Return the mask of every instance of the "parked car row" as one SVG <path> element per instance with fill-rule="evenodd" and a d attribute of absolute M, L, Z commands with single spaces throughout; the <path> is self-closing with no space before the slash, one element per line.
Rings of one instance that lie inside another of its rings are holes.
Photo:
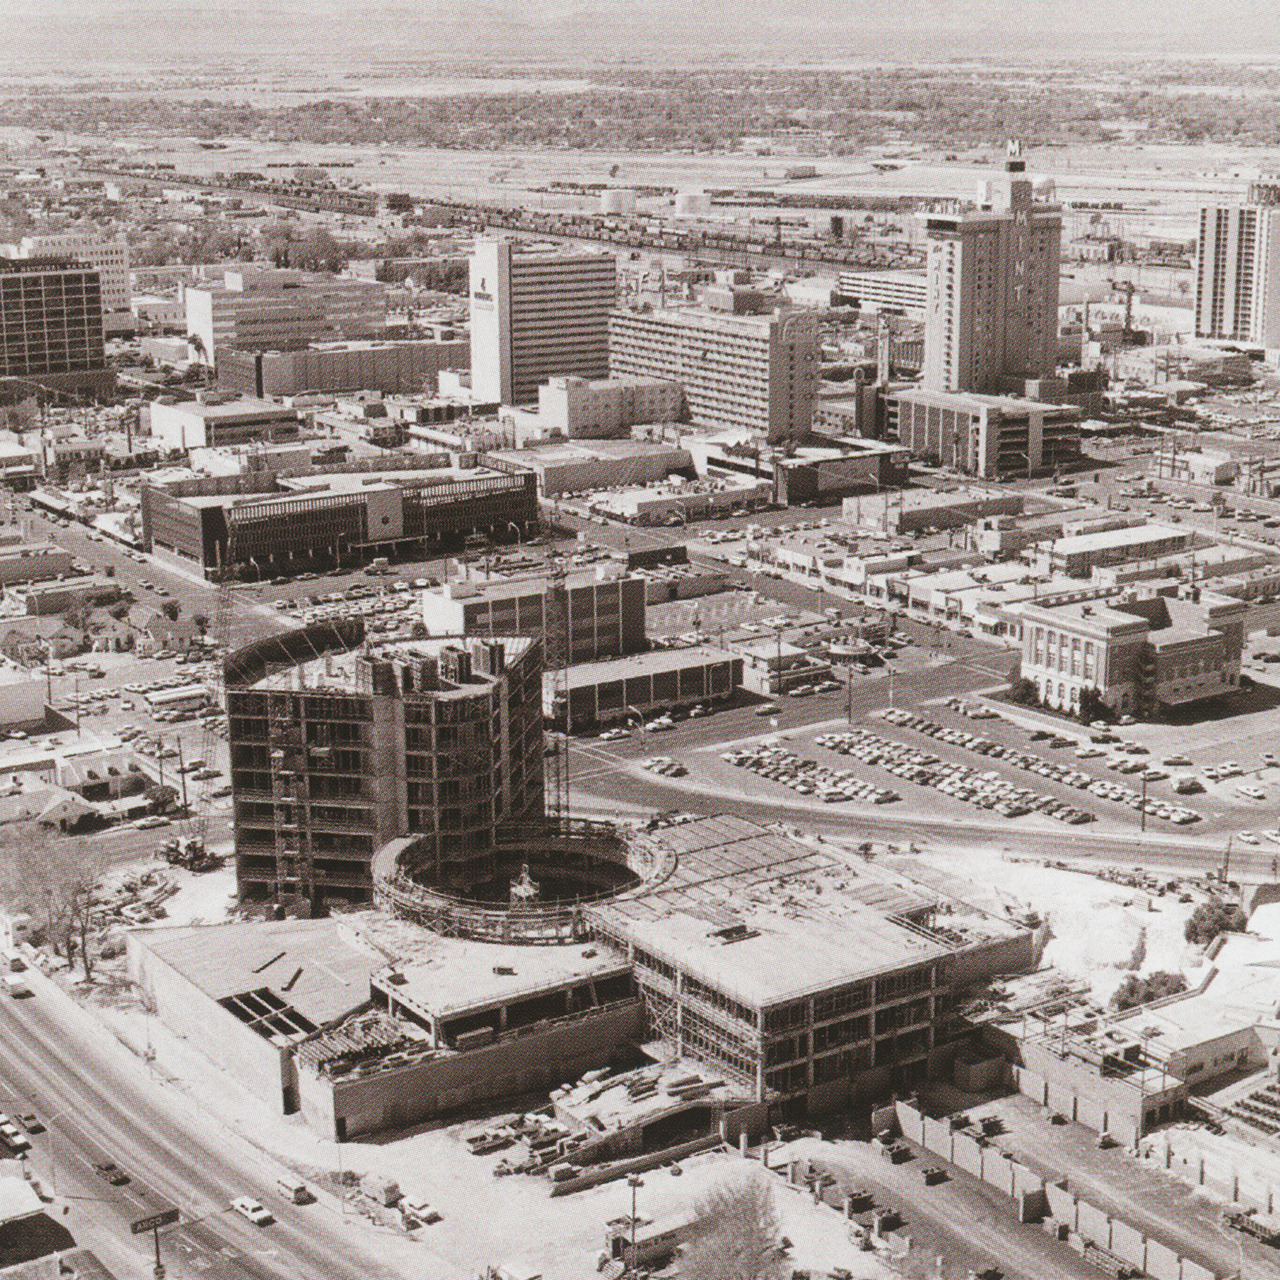
<path fill-rule="evenodd" d="M 882 716 L 889 722 L 990 757 L 999 758 L 1019 768 L 1140 810 L 1144 802 L 1140 792 L 1045 759 L 1033 753 L 1021 751 L 960 730 L 954 730 L 903 710 L 887 709 Z M 1149 798 L 1146 802 L 1146 813 L 1183 825 L 1197 821 L 1202 817 L 1197 811 Z M 1136 773 L 1155 773 L 1165 777 L 1159 770 L 1148 770 L 1144 763 L 1119 755 L 1107 763 L 1107 768 Z M 1144 753 L 1146 749 L 1135 743 L 1120 743 L 1117 751 Z M 1083 818 L 1066 817 L 1071 822 L 1092 820 L 1093 814 Z M 1051 746 L 1059 742 L 1057 737 L 1048 735 Z M 1070 745 L 1075 739 L 1061 739 L 1061 745 Z"/>
<path fill-rule="evenodd" d="M 833 770 L 810 760 L 802 760 L 783 748 L 762 745 L 756 749 L 728 751 L 720 757 L 735 766 L 747 768 L 758 776 L 780 782 L 801 794 L 814 794 L 825 802 L 863 800 L 878 804 L 892 802 L 901 798 L 897 793 L 862 780 L 850 771 Z"/>
<path fill-rule="evenodd" d="M 1017 787 L 993 770 L 985 772 L 949 761 L 898 742 L 881 738 L 864 729 L 821 735 L 815 742 L 839 753 L 854 755 L 868 764 L 877 765 L 908 781 L 935 789 L 981 808 L 996 811 L 1007 817 L 1019 817 L 1035 810 L 1065 822 L 1077 824 L 1095 820 L 1092 813 L 1067 804 L 1056 797 Z"/>

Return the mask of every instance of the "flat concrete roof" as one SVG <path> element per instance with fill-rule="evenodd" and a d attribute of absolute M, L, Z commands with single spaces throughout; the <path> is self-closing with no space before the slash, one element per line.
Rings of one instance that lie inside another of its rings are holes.
<path fill-rule="evenodd" d="M 318 1026 L 349 1013 L 370 999 L 370 975 L 385 964 L 384 956 L 359 950 L 343 937 L 336 919 L 227 923 L 141 930 L 133 935 L 137 943 L 184 977 L 215 1001 L 263 988 L 270 988 L 282 1001 Z"/>
<path fill-rule="evenodd" d="M 181 402 L 167 405 L 161 404 L 154 406 L 168 411 L 179 412 L 211 422 L 222 420 L 233 421 L 237 419 L 299 420 L 297 412 L 258 398 L 248 397 L 239 397 L 224 403 L 210 404 L 197 401 Z"/>
<path fill-rule="evenodd" d="M 550 580 L 544 571 L 510 576 L 495 576 L 485 579 L 454 579 L 424 593 L 424 599 L 435 598 L 460 602 L 507 599 L 522 596 L 545 594 Z M 583 569 L 567 572 L 564 577 L 564 587 L 571 589 L 603 583 L 619 582 L 633 576 L 619 566 L 619 572 L 602 578 L 594 569 Z"/>
<path fill-rule="evenodd" d="M 1158 523 L 1144 522 L 1143 524 L 1060 538 L 1052 543 L 1052 552 L 1056 555 L 1069 555 L 1104 549 L 1143 545 L 1155 541 L 1170 538 L 1181 538 L 1189 541 L 1195 531 Z"/>
<path fill-rule="evenodd" d="M 492 1008 L 602 977 L 630 972 L 630 965 L 608 949 L 586 944 L 567 946 L 534 946 L 490 943 L 460 938 L 448 938 L 422 930 L 411 957 L 375 975 L 379 988 L 440 1020 Z M 397 972 L 405 981 L 393 983 L 389 976 Z"/>
<path fill-rule="evenodd" d="M 618 461 L 636 457 L 668 457 L 673 461 L 688 461 L 688 449 L 670 444 L 626 438 L 618 440 L 567 439 L 522 450 L 493 450 L 493 457 L 531 468 L 596 459 Z"/>
<path fill-rule="evenodd" d="M 866 977 L 941 960 L 957 948 L 902 916 L 926 911 L 933 903 L 915 886 L 825 845 L 806 843 L 728 813 L 658 829 L 646 835 L 674 864 L 662 882 L 587 910 L 611 931 L 750 1007 L 765 1007 L 838 987 Z M 736 940 L 726 940 L 718 931 L 743 926 L 746 931 Z"/>
<path fill-rule="evenodd" d="M 939 408 L 961 409 L 979 414 L 984 408 L 1023 417 L 1031 412 L 1043 412 L 1047 414 L 1080 414 L 1076 406 L 1031 400 L 1023 397 L 982 394 L 974 392 L 956 392 L 932 390 L 914 386 L 893 392 L 897 399 Z"/>
<path fill-rule="evenodd" d="M 1057 618 L 1079 624 L 1085 623 L 1103 630 L 1134 627 L 1150 627 L 1148 620 L 1140 615 L 1113 608 L 1097 600 L 1056 604 L 1049 603 L 1037 605 L 1036 601 L 1024 602 L 1024 607 L 1029 605 L 1031 609 L 1039 609 L 1044 616 L 1044 620 L 1050 623 Z"/>
<path fill-rule="evenodd" d="M 640 676 L 733 660 L 742 655 L 715 645 L 704 644 L 675 649 L 659 650 L 593 662 L 574 664 L 565 670 L 569 689 L 600 684 Z M 551 680 L 556 673 L 544 671 L 544 680 Z M 774 653 L 777 646 L 770 646 L 769 653 Z"/>

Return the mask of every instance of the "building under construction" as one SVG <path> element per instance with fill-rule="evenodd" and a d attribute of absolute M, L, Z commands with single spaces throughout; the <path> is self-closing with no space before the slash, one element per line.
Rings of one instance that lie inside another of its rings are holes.
<path fill-rule="evenodd" d="M 227 690 L 238 890 L 242 898 L 305 902 L 310 910 L 323 909 L 326 901 L 367 902 L 373 897 L 372 861 L 376 850 L 399 837 L 412 836 L 420 854 L 419 869 L 439 884 L 480 892 L 495 877 L 499 827 L 539 822 L 543 815 L 542 724 L 542 647 L 538 639 L 433 640 L 389 646 L 306 653 L 307 632 L 296 632 L 291 645 L 281 644 L 280 664 L 232 661 Z"/>
<path fill-rule="evenodd" d="M 772 1119 L 818 1113 L 947 1073 L 965 1035 L 952 993 L 969 983 L 1031 967 L 1031 932 L 830 844 L 796 838 L 733 815 L 625 827 L 599 823 L 494 825 L 495 844 L 443 864 L 435 829 L 395 837 L 376 852 L 371 869 L 378 909 L 321 920 L 142 930 L 129 935 L 130 970 L 166 1024 L 193 1040 L 272 1106 L 302 1113 L 318 1133 L 340 1139 L 409 1125 L 489 1099 L 549 1088 L 583 1164 L 699 1138 L 720 1142 L 733 1112 L 757 1134 Z M 597 1083 L 575 1095 L 557 1087 L 586 1073 Z"/>

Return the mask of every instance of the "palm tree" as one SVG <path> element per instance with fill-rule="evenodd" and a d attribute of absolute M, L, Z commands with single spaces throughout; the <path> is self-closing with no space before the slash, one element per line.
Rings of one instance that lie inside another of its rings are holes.
<path fill-rule="evenodd" d="M 190 348 L 194 355 L 203 367 L 203 379 L 206 387 L 211 380 L 213 369 L 209 361 L 209 355 L 202 338 L 198 333 L 188 333 L 187 340 Z"/>

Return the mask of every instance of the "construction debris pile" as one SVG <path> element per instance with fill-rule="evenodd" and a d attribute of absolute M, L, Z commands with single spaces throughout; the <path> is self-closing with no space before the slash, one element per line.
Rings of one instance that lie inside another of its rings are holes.
<path fill-rule="evenodd" d="M 89 923 L 93 929 L 106 929 L 116 925 L 139 925 L 163 918 L 168 914 L 163 902 L 177 892 L 180 887 L 161 871 L 123 869 L 107 874 L 98 881 L 89 895 Z"/>
<path fill-rule="evenodd" d="M 371 1010 L 356 1016 L 301 1045 L 298 1050 L 299 1060 L 320 1074 L 332 1078 L 349 1075 L 363 1076 L 381 1070 L 405 1065 L 436 1053 L 425 1041 L 407 1036 L 405 1025 L 378 1010 Z"/>

